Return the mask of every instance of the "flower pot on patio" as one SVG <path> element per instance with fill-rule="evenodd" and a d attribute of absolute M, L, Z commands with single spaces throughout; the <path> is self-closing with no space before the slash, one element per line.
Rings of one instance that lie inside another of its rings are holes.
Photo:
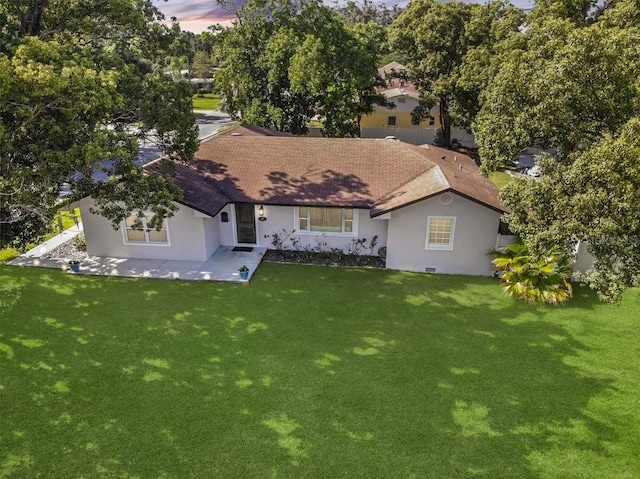
<path fill-rule="evenodd" d="M 80 261 L 76 260 L 72 260 L 68 262 L 69 268 L 72 272 L 77 273 L 80 271 Z"/>
<path fill-rule="evenodd" d="M 249 268 L 245 265 L 244 265 L 238 269 L 239 274 L 241 279 L 246 280 L 248 279 L 249 272 Z"/>

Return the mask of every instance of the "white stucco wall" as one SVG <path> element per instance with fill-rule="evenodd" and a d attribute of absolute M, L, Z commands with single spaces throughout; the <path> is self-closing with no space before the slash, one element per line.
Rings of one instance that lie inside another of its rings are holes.
<path fill-rule="evenodd" d="M 295 237 L 299 239 L 298 248 L 313 247 L 318 244 L 317 240 L 322 234 L 300 232 L 295 219 L 295 207 L 264 205 L 266 221 L 256 221 L 257 227 L 257 246 L 272 248 L 272 236 L 275 232 L 281 236 L 284 229 L 288 233 L 296 230 Z M 354 234 L 336 234 L 326 233 L 321 239 L 327 243 L 327 248 L 340 248 L 346 251 L 350 243 L 355 239 L 366 238 L 368 246 L 374 235 L 378 236 L 377 245 L 374 250 L 374 255 L 378 248 L 386 244 L 387 230 L 387 220 L 371 219 L 368 210 L 356 210 L 353 215 L 358 217 L 354 224 Z M 227 212 L 229 216 L 229 222 L 225 223 L 219 222 L 221 245 L 237 245 L 237 238 L 235 222 L 235 205 L 227 205 L 222 211 Z M 255 215 L 257 219 L 259 205 L 255 205 Z M 291 247 L 291 241 L 286 241 L 285 246 Z M 215 220 L 220 221 L 220 213 Z"/>
<path fill-rule="evenodd" d="M 94 256 L 104 256 L 120 258 L 157 259 L 167 259 L 204 261 L 208 259 L 219 243 L 219 234 L 213 225 L 213 219 L 206 218 L 201 214 L 190 208 L 183 206 L 168 220 L 169 245 L 131 244 L 125 244 L 122 228 L 118 230 L 113 229 L 110 221 L 98 215 L 93 214 L 88 210 L 94 203 L 89 197 L 80 202 L 80 206 L 88 254 Z M 209 231 L 205 233 L 205 222 Z"/>
<path fill-rule="evenodd" d="M 217 222 L 220 233 L 220 245 L 231 246 L 236 245 L 235 216 L 235 210 L 234 205 L 228 204 L 218 213 L 214 219 Z M 223 217 L 222 213 L 226 213 L 227 222 L 222 221 Z"/>
<path fill-rule="evenodd" d="M 205 246 L 207 257 L 211 256 L 221 244 L 220 238 L 221 238 L 218 218 L 204 217 L 203 219 L 203 223 L 205 238 Z"/>
<path fill-rule="evenodd" d="M 440 203 L 438 197 L 419 202 L 392 212 L 389 222 L 389 233 L 387 241 L 387 267 L 391 269 L 425 272 L 425 268 L 436 268 L 436 273 L 479 275 L 491 275 L 493 271 L 488 251 L 495 247 L 500 217 L 500 213 L 454 194 L 452 203 L 445 205 Z M 429 216 L 448 216 L 456 218 L 455 223 L 453 251 L 426 250 L 427 223 Z"/>
<path fill-rule="evenodd" d="M 594 263 L 595 259 L 588 251 L 588 244 L 583 241 L 580 241 L 577 246 L 576 251 L 576 257 L 571 269 L 575 272 L 585 273 L 592 268 Z"/>

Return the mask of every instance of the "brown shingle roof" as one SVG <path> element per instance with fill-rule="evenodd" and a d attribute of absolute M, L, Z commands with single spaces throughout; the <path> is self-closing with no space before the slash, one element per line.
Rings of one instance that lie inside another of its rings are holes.
<path fill-rule="evenodd" d="M 371 215 L 376 216 L 396 209 L 446 191 L 452 191 L 471 200 L 482 204 L 492 209 L 502 212 L 507 211 L 498 199 L 499 190 L 491 181 L 481 175 L 475 162 L 469 157 L 450 150 L 433 146 L 420 146 L 406 145 L 410 148 L 415 148 L 431 162 L 433 166 L 414 178 L 405 183 L 378 200 L 371 209 Z"/>
<path fill-rule="evenodd" d="M 246 202 L 279 205 L 304 205 L 371 208 L 371 215 L 376 216 L 444 191 L 451 190 L 498 211 L 505 211 L 497 200 L 498 190 L 494 185 L 479 174 L 477 167 L 469 157 L 436 147 L 423 148 L 392 140 L 266 136 L 242 125 L 202 142 L 191 164 L 176 166 L 176 182 L 184 191 L 183 203 L 213 217 L 229 202 Z M 145 167 L 147 171 L 163 174 L 158 163 L 150 163 Z"/>
<path fill-rule="evenodd" d="M 224 136 L 272 136 L 289 137 L 296 136 L 290 133 L 278 131 L 252 125 L 241 123 L 216 135 L 217 137 Z"/>

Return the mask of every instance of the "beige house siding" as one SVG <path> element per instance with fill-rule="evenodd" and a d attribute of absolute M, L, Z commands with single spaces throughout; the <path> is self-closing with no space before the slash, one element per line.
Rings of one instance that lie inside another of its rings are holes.
<path fill-rule="evenodd" d="M 90 209 L 93 205 L 93 199 L 85 198 L 80 203 L 80 207 L 87 246 L 88 255 L 122 258 L 180 260 L 206 261 L 216 247 L 216 233 L 211 221 L 206 221 L 210 231 L 205 232 L 205 217 L 196 211 L 185 206 L 181 206 L 174 216 L 168 219 L 169 245 L 131 244 L 125 244 L 122 227 L 118 230 L 114 230 L 110 221 L 101 216 L 90 213 Z"/>
<path fill-rule="evenodd" d="M 439 105 L 431 107 L 430 114 L 434 119 L 432 126 L 427 118 L 418 125 L 413 125 L 411 118 L 411 113 L 419 104 L 418 100 L 409 96 L 404 96 L 404 103 L 399 103 L 397 96 L 388 99 L 396 104 L 396 108 L 390 109 L 379 106 L 373 113 L 363 116 L 360 124 L 362 138 L 384 138 L 388 136 L 394 136 L 399 140 L 407 143 L 419 145 L 424 144 L 434 144 L 439 124 Z M 474 135 L 463 129 L 452 126 L 451 133 L 451 139 L 456 140 L 463 146 L 471 148 L 477 146 Z M 396 118 L 395 126 L 388 126 L 388 119 L 391 115 Z"/>
<path fill-rule="evenodd" d="M 436 273 L 479 275 L 487 276 L 492 275 L 493 271 L 488 251 L 495 247 L 500 218 L 502 214 L 452 193 L 453 201 L 447 205 L 442 204 L 437 196 L 391 212 L 387 244 L 387 267 L 391 269 L 424 272 L 429 268 L 435 268 Z M 426 249 L 427 224 L 429 216 L 455 217 L 453 249 L 449 251 Z"/>

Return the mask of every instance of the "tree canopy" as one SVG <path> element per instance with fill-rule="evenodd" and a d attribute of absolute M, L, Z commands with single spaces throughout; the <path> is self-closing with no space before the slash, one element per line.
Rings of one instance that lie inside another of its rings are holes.
<path fill-rule="evenodd" d="M 154 143 L 165 156 L 167 163 L 190 160 L 198 145 L 188 86 L 163 73 L 162 65 L 177 31 L 159 23 L 162 17 L 150 0 L 32 0 L 20 2 L 0 0 L 0 86 L 0 240 L 2 247 L 11 245 L 20 247 L 39 238 L 48 229 L 52 216 L 59 205 L 59 193 L 67 183 L 75 196 L 91 195 L 96 201 L 96 210 L 117 225 L 132 212 L 147 210 L 157 213 L 157 224 L 174 210 L 173 201 L 181 195 L 171 181 L 155 176 L 144 177 L 137 163 L 140 143 Z M 96 170 L 100 170 L 104 181 L 96 181 Z"/>
<path fill-rule="evenodd" d="M 637 283 L 640 273 L 640 169 L 640 18 L 637 0 L 624 0 L 608 3 L 599 10 L 594 3 L 548 0 L 537 4 L 528 18 L 522 44 L 508 53 L 495 76 L 483 93 L 484 101 L 474 126 L 484 170 L 488 172 L 511 164 L 518 153 L 530 145 L 545 148 L 552 153 L 538 159 L 544 173 L 540 179 L 521 178 L 511 182 L 502 192 L 502 199 L 512 211 L 507 218 L 512 229 L 520 234 L 535 254 L 541 255 L 557 247 L 570 255 L 578 241 L 586 241 L 595 259 L 594 269 L 587 280 L 605 299 L 617 299 L 625 287 Z"/>
<path fill-rule="evenodd" d="M 391 25 L 390 42 L 393 49 L 402 53 L 407 60 L 407 78 L 420 88 L 420 105 L 413 113 L 416 121 L 427 118 L 433 105 L 439 105 L 439 127 L 442 145 L 450 146 L 451 126 L 469 127 L 480 107 L 481 92 L 491 77 L 491 71 L 498 62 L 503 43 L 516 36 L 523 19 L 522 11 L 501 2 L 491 2 L 485 5 L 468 4 L 460 2 L 441 3 L 436 0 L 413 0 Z"/>
<path fill-rule="evenodd" d="M 270 0 L 251 0 L 235 12 L 237 18 L 233 26 L 220 32 L 215 51 L 218 70 L 215 76 L 215 87 L 223 99 L 223 108 L 234 117 L 256 125 L 299 134 L 306 132 L 309 120 L 317 114 L 322 118 L 323 133 L 328 136 L 359 136 L 359 116 L 371 112 L 376 104 L 386 104 L 384 97 L 376 92 L 376 87 L 382 82 L 377 73 L 377 65 L 386 40 L 384 27 L 375 22 L 359 23 L 349 28 L 335 11 L 316 0 L 274 2 Z M 232 3 L 222 3 L 231 9 Z"/>

